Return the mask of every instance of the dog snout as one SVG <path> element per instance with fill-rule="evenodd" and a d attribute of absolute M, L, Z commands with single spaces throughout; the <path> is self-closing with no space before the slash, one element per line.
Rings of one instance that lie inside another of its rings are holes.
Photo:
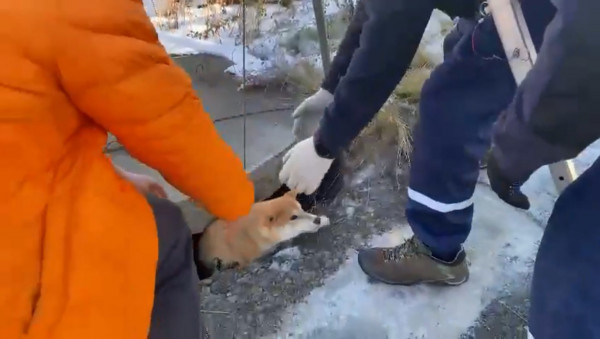
<path fill-rule="evenodd" d="M 321 223 L 321 218 L 322 217 L 318 216 L 314 219 L 313 223 L 317 225 L 320 225 Z"/>

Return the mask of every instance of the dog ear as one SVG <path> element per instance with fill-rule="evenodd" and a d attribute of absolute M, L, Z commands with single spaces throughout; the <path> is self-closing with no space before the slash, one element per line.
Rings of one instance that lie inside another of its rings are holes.
<path fill-rule="evenodd" d="M 293 189 L 284 194 L 295 199 L 296 199 L 296 198 L 298 194 L 297 190 Z"/>

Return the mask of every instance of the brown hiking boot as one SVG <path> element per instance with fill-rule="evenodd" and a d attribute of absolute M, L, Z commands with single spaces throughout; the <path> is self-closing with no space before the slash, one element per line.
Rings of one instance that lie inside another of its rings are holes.
<path fill-rule="evenodd" d="M 409 285 L 424 283 L 452 285 L 460 285 L 468 280 L 469 274 L 464 249 L 460 251 L 452 262 L 446 262 L 433 257 L 429 249 L 413 236 L 400 246 L 393 248 L 373 248 L 359 251 L 358 261 L 361 268 L 369 277 L 388 284 Z"/>

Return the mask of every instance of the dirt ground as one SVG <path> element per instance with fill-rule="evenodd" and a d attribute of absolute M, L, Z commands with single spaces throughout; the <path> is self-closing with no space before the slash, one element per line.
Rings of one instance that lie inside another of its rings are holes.
<path fill-rule="evenodd" d="M 285 310 L 301 301 L 314 289 L 322 285 L 325 279 L 335 273 L 346 260 L 348 251 L 363 247 L 369 238 L 391 230 L 394 225 L 405 222 L 404 205 L 406 201 L 407 168 L 397 170 L 390 166 L 375 167 L 364 164 L 345 177 L 347 187 L 330 206 L 319 208 L 330 217 L 333 225 L 314 234 L 308 234 L 280 247 L 277 254 L 266 257 L 242 271 L 223 271 L 212 277 L 212 283 L 200 286 L 202 298 L 202 319 L 211 338 L 257 338 L 277 334 L 277 337 L 292 337 L 278 331 Z M 524 276 L 521 283 L 505 287 L 506 293 L 495 300 L 484 310 L 476 324 L 462 335 L 461 339 L 473 338 L 480 339 L 527 339 L 525 326 L 527 317 L 529 276 Z M 314 339 L 388 338 L 385 330 L 362 323 L 357 319 L 352 328 L 334 331 L 324 328 L 302 337 Z M 299 254 L 287 253 L 294 248 L 300 250 Z M 353 201 L 350 219 L 349 201 Z"/>
<path fill-rule="evenodd" d="M 406 175 L 401 174 L 397 176 L 390 173 L 377 173 L 374 177 L 343 191 L 329 207 L 320 209 L 332 219 L 332 225 L 314 234 L 304 235 L 281 247 L 284 253 L 286 248 L 297 247 L 301 253 L 301 260 L 295 260 L 284 270 L 272 268 L 286 265 L 288 261 L 285 255 L 269 256 L 242 271 L 233 270 L 221 272 L 214 276 L 212 284 L 201 287 L 203 320 L 211 338 L 255 338 L 272 334 L 278 329 L 283 311 L 288 307 L 302 300 L 311 290 L 322 285 L 323 280 L 335 272 L 346 260 L 347 250 L 360 248 L 370 236 L 388 231 L 394 223 L 405 219 L 402 207 L 407 197 L 402 189 L 406 184 Z M 348 220 L 345 204 L 349 200 L 357 202 L 352 220 Z M 356 176 L 345 179 L 349 182 L 356 181 Z"/>

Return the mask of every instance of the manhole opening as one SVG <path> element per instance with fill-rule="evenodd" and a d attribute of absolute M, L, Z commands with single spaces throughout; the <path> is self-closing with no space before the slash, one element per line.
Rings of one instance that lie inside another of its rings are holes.
<path fill-rule="evenodd" d="M 303 209 L 307 211 L 311 210 L 318 204 L 323 204 L 332 201 L 342 189 L 344 184 L 341 160 L 336 160 L 325 175 L 319 187 L 316 192 L 310 195 L 298 194 L 297 199 Z M 192 234 L 193 246 L 193 253 L 198 275 L 201 280 L 209 278 L 215 273 L 212 268 L 208 267 L 198 260 L 200 251 L 199 244 L 202 237 L 203 233 Z M 272 194 L 262 201 L 272 200 L 282 196 L 291 190 L 286 185 L 282 185 L 272 193 Z"/>

